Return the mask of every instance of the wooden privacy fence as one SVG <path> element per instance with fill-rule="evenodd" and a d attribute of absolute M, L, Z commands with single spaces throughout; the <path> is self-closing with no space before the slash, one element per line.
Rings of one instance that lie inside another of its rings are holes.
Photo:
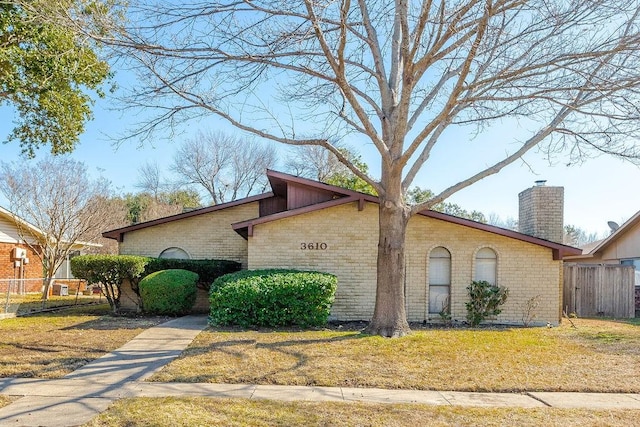
<path fill-rule="evenodd" d="M 567 313 L 574 313 L 580 317 L 592 317 L 601 316 L 619 318 L 635 318 L 635 303 L 634 299 L 635 287 L 635 274 L 633 266 L 625 266 L 617 264 L 585 264 L 565 263 L 564 268 L 563 306 Z"/>

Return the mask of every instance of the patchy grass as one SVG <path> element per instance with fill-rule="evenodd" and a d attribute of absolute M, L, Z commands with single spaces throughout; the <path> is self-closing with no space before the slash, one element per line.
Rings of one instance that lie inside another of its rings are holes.
<path fill-rule="evenodd" d="M 628 426 L 637 424 L 640 411 L 626 410 L 607 411 L 585 410 L 568 410 L 552 408 L 529 409 L 509 408 L 478 408 L 422 405 L 418 404 L 378 404 L 327 402 L 285 402 L 236 399 L 187 398 L 139 398 L 121 400 L 84 426 L 89 427 L 108 427 L 125 426 L 129 427 L 170 425 L 175 426 L 210 425 L 239 426 L 417 426 L 421 425 L 438 426 L 503 426 L 507 425 L 528 426 Z M 149 408 L 153 408 L 153 416 L 150 416 Z"/>
<path fill-rule="evenodd" d="M 0 297 L 0 313 L 13 313 L 19 315 L 23 315 L 37 312 L 42 310 L 42 294 L 38 293 L 34 294 L 33 293 L 24 295 L 10 294 L 9 304 L 7 304 L 6 295 Z M 45 309 L 91 304 L 102 302 L 106 302 L 104 298 L 99 295 L 70 295 L 68 296 L 50 296 L 45 303 Z"/>
<path fill-rule="evenodd" d="M 18 398 L 17 397 L 11 396 L 0 395 L 0 408 L 1 408 L 8 405 Z"/>
<path fill-rule="evenodd" d="M 601 320 L 574 319 L 577 329 L 566 322 L 559 328 L 427 329 L 415 331 L 412 335 L 398 339 L 389 339 L 361 334 L 357 331 L 324 330 L 320 331 L 281 332 L 208 330 L 200 334 L 183 355 L 152 377 L 151 381 L 196 382 L 365 387 L 443 390 L 511 392 L 532 391 L 640 392 L 640 326 L 636 324 Z"/>
<path fill-rule="evenodd" d="M 55 313 L 45 313 L 31 316 L 0 320 L 0 377 L 24 377 L 59 378 L 129 341 L 145 329 L 165 321 L 164 317 L 142 318 L 116 317 L 109 315 L 108 304 L 83 307 L 76 307 Z"/>

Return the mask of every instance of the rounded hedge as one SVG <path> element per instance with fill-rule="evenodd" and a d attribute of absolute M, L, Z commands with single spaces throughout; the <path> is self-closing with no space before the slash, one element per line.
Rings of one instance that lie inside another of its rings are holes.
<path fill-rule="evenodd" d="M 299 326 L 323 326 L 327 321 L 337 286 L 337 277 L 326 273 L 290 270 L 253 270 L 228 274 L 217 279 L 211 287 L 210 296 L 211 310 L 209 320 L 212 325 L 238 325 L 244 327 L 255 326 L 262 327 Z"/>
<path fill-rule="evenodd" d="M 192 307 L 196 299 L 198 274 L 186 270 L 176 269 L 170 269 L 168 270 L 163 270 L 150 274 L 142 279 L 139 284 L 140 294 L 142 300 L 144 311 L 151 313 L 158 314 L 178 315 L 187 313 Z"/>

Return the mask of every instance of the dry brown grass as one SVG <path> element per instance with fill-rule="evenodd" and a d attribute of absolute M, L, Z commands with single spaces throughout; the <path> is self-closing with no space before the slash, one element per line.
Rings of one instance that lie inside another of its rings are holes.
<path fill-rule="evenodd" d="M 167 319 L 158 317 L 147 318 L 110 317 L 108 305 L 102 306 L 80 307 L 55 313 L 50 313 L 18 318 L 0 320 L 0 377 L 26 377 L 59 378 L 106 353 L 119 347 L 147 328 Z"/>
<path fill-rule="evenodd" d="M 204 426 L 208 425 L 239 426 L 449 426 L 556 426 L 626 426 L 636 425 L 640 416 L 640 411 L 624 410 L 611 411 L 569 410 L 551 408 L 531 409 L 505 408 L 480 408 L 433 406 L 413 404 L 394 405 L 332 402 L 284 402 L 235 399 L 186 398 L 139 398 L 118 401 L 104 413 L 84 426 L 90 427 L 143 426 Z M 153 416 L 150 416 L 149 408 L 153 408 Z"/>
<path fill-rule="evenodd" d="M 0 395 L 0 408 L 1 408 L 9 404 L 15 400 L 16 400 L 16 397 L 12 396 L 10 396 Z"/>
<path fill-rule="evenodd" d="M 7 306 L 6 296 L 0 296 L 0 313 L 6 312 L 21 315 L 42 311 L 42 298 L 41 294 L 32 294 L 19 295 L 13 294 L 10 295 L 9 303 Z M 96 303 L 105 302 L 105 298 L 98 295 L 91 295 L 87 296 L 83 295 L 70 295 L 68 296 L 50 296 L 45 303 L 45 309 L 61 307 L 69 307 L 77 305 L 96 304 Z"/>
<path fill-rule="evenodd" d="M 568 322 L 557 328 L 454 329 L 428 329 L 416 331 L 410 336 L 393 340 L 363 335 L 356 331 L 305 331 L 301 332 L 225 331 L 209 330 L 200 334 L 182 356 L 153 377 L 153 381 L 199 382 L 366 387 L 444 390 L 513 392 L 527 391 L 640 392 L 640 326 L 612 321 L 576 319 L 577 328 L 572 328 Z"/>

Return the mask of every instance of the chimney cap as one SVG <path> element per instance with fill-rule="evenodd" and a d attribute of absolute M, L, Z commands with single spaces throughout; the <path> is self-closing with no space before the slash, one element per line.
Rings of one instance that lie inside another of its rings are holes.
<path fill-rule="evenodd" d="M 544 186 L 546 184 L 546 180 L 536 180 L 535 183 L 536 186 Z"/>

